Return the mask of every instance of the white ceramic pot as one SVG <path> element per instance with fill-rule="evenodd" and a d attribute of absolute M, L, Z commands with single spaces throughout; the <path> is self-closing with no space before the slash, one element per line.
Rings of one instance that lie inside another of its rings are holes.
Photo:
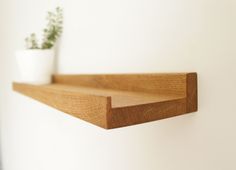
<path fill-rule="evenodd" d="M 29 50 L 16 51 L 16 57 L 19 68 L 21 79 L 20 77 L 20 81 L 24 83 L 35 84 L 39 85 L 40 84 L 47 84 L 51 83 L 53 71 L 54 71 L 54 59 L 55 53 L 53 49 L 48 50 L 32 49 L 33 50 L 29 49 Z"/>

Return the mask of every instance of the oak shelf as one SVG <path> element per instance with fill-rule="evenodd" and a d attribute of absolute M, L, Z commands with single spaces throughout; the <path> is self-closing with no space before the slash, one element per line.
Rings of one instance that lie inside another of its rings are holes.
<path fill-rule="evenodd" d="M 25 95 L 33 98 L 66 113 L 106 129 L 110 129 L 132 125 L 171 117 L 197 111 L 197 73 L 162 73 L 160 74 L 119 74 L 87 75 L 53 75 L 53 83 L 48 85 L 34 85 L 19 83 L 13 83 L 13 89 Z"/>

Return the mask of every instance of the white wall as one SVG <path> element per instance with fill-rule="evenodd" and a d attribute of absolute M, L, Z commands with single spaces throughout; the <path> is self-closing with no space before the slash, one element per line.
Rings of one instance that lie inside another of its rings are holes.
<path fill-rule="evenodd" d="M 84 1 L 72 0 L 56 0 L 52 1 L 44 0 L 0 0 L 0 24 L 0 92 L 1 136 L 3 170 L 162 170 L 236 170 L 236 163 L 236 122 L 235 95 L 236 75 L 236 2 L 232 0 L 123 0 L 116 1 L 106 0 L 88 0 Z M 107 131 L 77 119 L 16 93 L 11 90 L 11 83 L 18 75 L 14 55 L 15 50 L 23 48 L 23 38 L 33 30 L 39 31 L 44 23 L 45 11 L 58 5 L 63 6 L 65 13 L 65 28 L 60 47 L 58 62 L 58 73 L 65 73 L 157 72 L 186 71 L 197 71 L 199 75 L 199 111 L 195 113 L 150 123 Z"/>

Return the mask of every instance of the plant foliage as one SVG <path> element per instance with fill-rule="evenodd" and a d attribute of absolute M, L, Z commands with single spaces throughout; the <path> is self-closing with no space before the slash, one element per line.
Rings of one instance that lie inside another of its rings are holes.
<path fill-rule="evenodd" d="M 26 43 L 26 48 L 29 49 L 51 49 L 55 44 L 57 40 L 60 36 L 62 34 L 63 26 L 63 12 L 62 8 L 58 7 L 57 7 L 55 11 L 56 12 L 48 12 L 47 18 L 46 18 L 48 22 L 46 27 L 43 31 L 43 37 L 41 45 L 39 45 L 37 37 L 35 33 L 33 33 L 28 37 L 25 39 Z"/>

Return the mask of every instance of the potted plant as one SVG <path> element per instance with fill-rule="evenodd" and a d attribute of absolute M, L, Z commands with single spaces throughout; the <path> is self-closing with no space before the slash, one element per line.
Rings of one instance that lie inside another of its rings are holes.
<path fill-rule="evenodd" d="M 62 32 L 63 16 L 62 9 L 58 6 L 54 12 L 48 12 L 47 19 L 48 22 L 46 27 L 43 31 L 43 37 L 41 43 L 39 44 L 36 34 L 32 33 L 30 36 L 25 39 L 26 43 L 26 50 L 17 51 L 16 54 L 17 62 L 20 70 L 21 82 L 33 84 L 47 84 L 51 83 L 51 78 L 53 73 L 54 67 L 54 63 L 55 51 L 54 46 L 60 36 Z"/>

